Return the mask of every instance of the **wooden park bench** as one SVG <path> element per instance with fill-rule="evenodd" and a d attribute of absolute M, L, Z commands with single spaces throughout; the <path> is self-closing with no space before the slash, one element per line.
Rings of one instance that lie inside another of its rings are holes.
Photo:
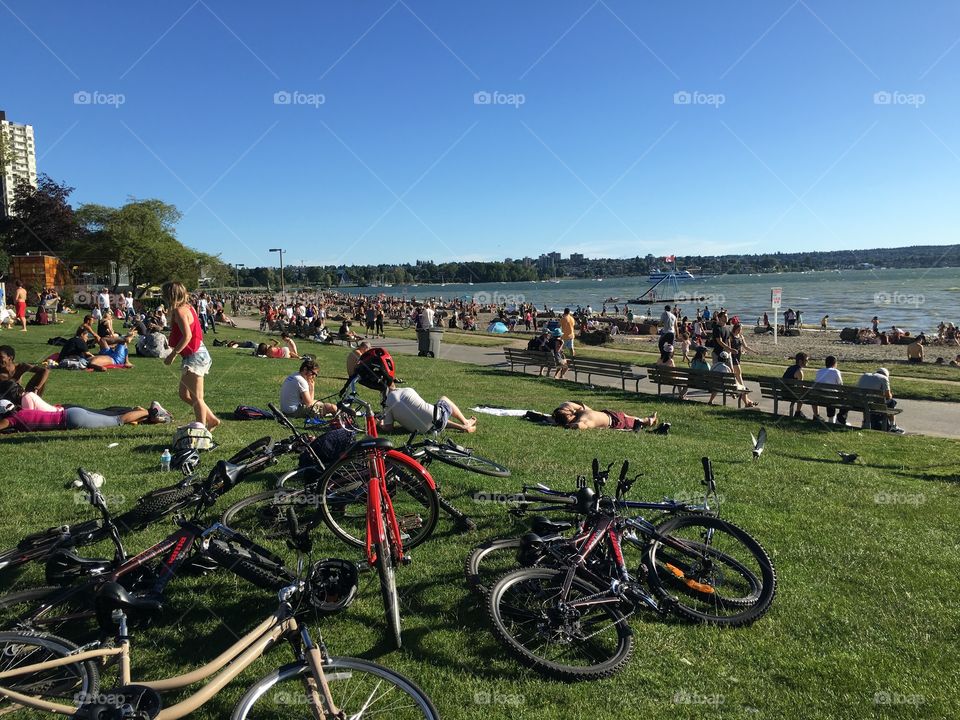
<path fill-rule="evenodd" d="M 880 390 L 865 389 L 854 386 L 845 386 L 817 383 L 810 381 L 786 380 L 779 378 L 758 378 L 762 397 L 773 399 L 775 415 L 779 414 L 779 403 L 800 403 L 822 407 L 830 407 L 843 408 L 863 414 L 862 428 L 870 429 L 870 413 L 892 415 L 899 414 L 903 410 L 888 408 L 883 394 Z"/>
<path fill-rule="evenodd" d="M 533 351 L 508 347 L 503 348 L 506 361 L 509 364 L 511 373 L 518 364 L 521 368 L 521 372 L 526 372 L 526 367 L 531 366 L 536 367 L 538 371 L 538 375 L 542 374 L 544 368 L 548 371 L 557 369 L 557 364 L 552 353 L 540 351 Z"/>
<path fill-rule="evenodd" d="M 590 384 L 593 376 L 609 377 L 620 380 L 622 389 L 626 391 L 626 382 L 630 381 L 635 384 L 635 392 L 639 392 L 639 382 L 648 376 L 635 373 L 632 364 L 626 361 L 610 360 L 605 360 L 589 358 L 574 357 L 569 359 L 569 367 L 574 373 L 574 380 L 579 381 L 578 375 L 582 373 L 587 375 L 587 383 Z"/>
<path fill-rule="evenodd" d="M 727 395 L 736 397 L 738 408 L 742 403 L 742 389 L 738 388 L 736 379 L 733 375 L 728 373 L 693 371 L 688 368 L 671 367 L 656 365 L 646 367 L 651 382 L 657 384 L 657 394 L 660 395 L 664 386 L 671 388 L 671 392 L 675 393 L 682 398 L 688 390 L 693 389 L 714 393 L 722 396 L 723 405 L 727 405 Z"/>

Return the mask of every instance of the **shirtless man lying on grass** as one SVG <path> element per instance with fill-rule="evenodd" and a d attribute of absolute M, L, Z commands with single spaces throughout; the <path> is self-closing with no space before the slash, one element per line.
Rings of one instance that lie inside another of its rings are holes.
<path fill-rule="evenodd" d="M 628 415 L 620 411 L 608 410 L 593 410 L 582 402 L 566 401 L 554 410 L 551 415 L 556 425 L 569 429 L 582 429 L 605 428 L 638 432 L 643 428 L 657 426 L 657 413 L 645 418 Z"/>

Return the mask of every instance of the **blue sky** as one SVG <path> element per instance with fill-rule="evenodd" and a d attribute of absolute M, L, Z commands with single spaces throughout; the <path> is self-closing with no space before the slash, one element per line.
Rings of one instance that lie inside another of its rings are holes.
<path fill-rule="evenodd" d="M 0 106 L 12 120 L 34 125 L 41 171 L 76 187 L 74 201 L 121 204 L 129 195 L 171 201 L 185 213 L 178 235 L 186 244 L 249 265 L 276 263 L 266 248 L 285 247 L 287 263 L 364 263 L 517 257 L 555 250 L 601 256 L 760 252 L 957 243 L 960 214 L 960 99 L 956 79 L 960 63 L 960 3 L 800 1 L 648 3 L 593 0 L 464 3 L 448 1 L 283 2 L 37 3 L 27 0 L 0 0 L 0 34 L 8 64 L 0 90 Z"/>

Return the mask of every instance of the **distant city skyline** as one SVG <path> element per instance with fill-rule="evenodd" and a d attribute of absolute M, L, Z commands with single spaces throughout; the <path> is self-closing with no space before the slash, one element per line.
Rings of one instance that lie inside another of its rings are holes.
<path fill-rule="evenodd" d="M 538 257 L 544 252 L 579 253 L 588 258 L 776 252 L 956 244 L 960 210 L 954 200 L 960 189 L 960 97 L 953 81 L 960 66 L 960 7 L 944 1 L 915 6 L 804 0 L 733 5 L 642 6 L 613 0 L 467 4 L 398 0 L 345 5 L 291 5 L 282 13 L 265 13 L 253 6 L 198 0 L 143 6 L 61 6 L 56 13 L 26 0 L 7 0 L 0 9 L 5 50 L 29 71 L 7 74 L 0 106 L 12 121 L 34 127 L 37 170 L 77 188 L 71 201 L 121 205 L 129 196 L 170 201 L 184 213 L 177 236 L 190 246 L 248 266 L 274 265 L 269 248 L 283 246 L 287 265 L 339 265 Z"/>

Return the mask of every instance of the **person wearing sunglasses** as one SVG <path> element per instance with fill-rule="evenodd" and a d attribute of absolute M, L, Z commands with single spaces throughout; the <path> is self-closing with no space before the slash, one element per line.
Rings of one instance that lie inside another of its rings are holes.
<path fill-rule="evenodd" d="M 318 374 L 318 367 L 315 360 L 311 358 L 305 358 L 298 371 L 286 377 L 281 385 L 280 394 L 280 407 L 283 413 L 291 417 L 306 418 L 312 418 L 319 417 L 336 412 L 336 405 L 315 400 L 315 380 Z"/>

